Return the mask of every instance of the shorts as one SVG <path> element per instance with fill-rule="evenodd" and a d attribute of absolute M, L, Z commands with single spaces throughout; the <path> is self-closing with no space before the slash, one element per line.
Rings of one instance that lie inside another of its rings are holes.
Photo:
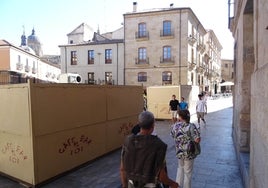
<path fill-rule="evenodd" d="M 178 116 L 178 111 L 177 110 L 173 111 L 174 110 L 171 111 L 172 117 L 173 118 L 177 118 Z"/>
<path fill-rule="evenodd" d="M 205 112 L 196 112 L 197 116 L 197 118 L 205 119 L 204 118 Z"/>

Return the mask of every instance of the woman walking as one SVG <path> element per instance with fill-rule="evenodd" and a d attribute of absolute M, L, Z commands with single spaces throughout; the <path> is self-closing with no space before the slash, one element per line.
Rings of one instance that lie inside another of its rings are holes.
<path fill-rule="evenodd" d="M 180 121 L 175 124 L 174 125 L 171 131 L 171 136 L 174 138 L 176 151 L 176 156 L 178 159 L 178 165 L 176 181 L 180 184 L 178 185 L 183 185 L 183 188 L 191 188 L 191 181 L 193 169 L 194 159 L 199 154 L 195 152 L 193 146 L 193 142 L 198 143 L 200 142 L 200 133 L 199 131 L 193 123 L 190 123 L 190 112 L 187 110 L 183 110 L 179 111 L 179 119 Z"/>

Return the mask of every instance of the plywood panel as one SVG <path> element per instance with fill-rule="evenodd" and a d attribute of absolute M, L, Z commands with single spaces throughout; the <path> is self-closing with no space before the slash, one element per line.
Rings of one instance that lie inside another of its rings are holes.
<path fill-rule="evenodd" d="M 106 129 L 106 135 L 107 133 L 106 139 L 107 143 L 107 147 L 106 151 L 109 152 L 118 148 L 122 146 L 123 141 L 125 137 L 131 133 L 131 130 L 133 126 L 137 124 L 138 120 L 138 113 L 137 115 L 125 118 L 109 121 L 105 124 L 107 124 Z"/>
<path fill-rule="evenodd" d="M 33 157 L 31 139 L 30 137 L 22 136 L 11 134 L 9 134 L 5 132 L 0 132 L 0 172 L 4 173 L 28 183 L 33 184 L 34 182 L 34 178 Z"/>
<path fill-rule="evenodd" d="M 106 89 L 107 97 L 107 110 L 108 120 L 110 120 L 124 117 L 128 117 L 137 114 L 137 112 L 141 112 L 143 109 L 143 91 L 142 87 L 137 87 L 139 86 L 133 87 L 129 86 L 125 86 L 123 87 L 109 87 Z"/>
<path fill-rule="evenodd" d="M 22 135 L 29 136 L 31 135 L 30 130 L 30 119 L 29 98 L 29 91 L 27 85 L 22 84 L 20 85 L 14 85 L 12 86 L 8 85 L 4 86 L 0 86 L 0 120 L 0 131 L 4 131 L 8 133 L 12 133 L 18 135 Z"/>
<path fill-rule="evenodd" d="M 35 148 L 36 164 L 37 166 L 36 171 L 37 183 L 41 182 L 73 168 L 98 157 L 105 154 L 105 147 L 106 143 L 105 132 L 105 124 L 97 124 L 65 131 L 63 131 L 47 135 L 41 136 L 35 138 Z"/>
<path fill-rule="evenodd" d="M 33 120 L 35 135 L 41 135 L 59 131 L 71 129 L 75 127 L 79 127 L 87 125 L 94 124 L 106 121 L 106 97 L 105 91 L 103 87 L 92 87 L 84 85 L 61 84 L 51 85 L 47 85 L 34 85 L 32 95 L 33 113 Z"/>

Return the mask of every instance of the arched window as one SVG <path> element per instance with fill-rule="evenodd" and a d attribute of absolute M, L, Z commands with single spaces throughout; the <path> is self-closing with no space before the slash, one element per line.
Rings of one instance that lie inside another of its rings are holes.
<path fill-rule="evenodd" d="M 147 73 L 145 72 L 139 72 L 138 75 L 138 82 L 147 82 Z"/>

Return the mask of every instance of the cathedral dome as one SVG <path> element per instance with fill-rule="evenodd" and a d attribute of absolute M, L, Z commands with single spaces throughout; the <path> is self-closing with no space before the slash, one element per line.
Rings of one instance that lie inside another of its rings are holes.
<path fill-rule="evenodd" d="M 41 44 L 40 40 L 39 39 L 35 34 L 35 31 L 33 27 L 32 32 L 32 34 L 28 36 L 28 44 L 29 42 L 37 44 Z"/>

